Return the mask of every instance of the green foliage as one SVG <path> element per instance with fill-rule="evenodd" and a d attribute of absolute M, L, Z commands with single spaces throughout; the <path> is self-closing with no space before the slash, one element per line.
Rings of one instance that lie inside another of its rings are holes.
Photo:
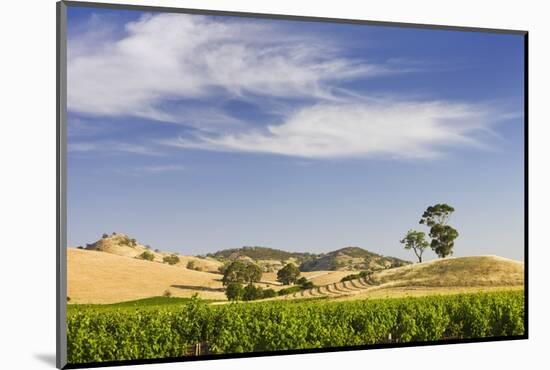
<path fill-rule="evenodd" d="M 432 249 L 441 259 L 453 254 L 454 241 L 459 235 L 457 230 L 447 224 L 451 215 L 455 209 L 447 204 L 436 204 L 436 205 L 428 207 L 423 214 L 419 223 L 427 225 L 430 229 L 429 235 L 432 239 L 430 245 Z"/>
<path fill-rule="evenodd" d="M 194 270 L 195 268 L 195 262 L 191 260 L 187 262 L 186 268 L 189 269 Z"/>
<path fill-rule="evenodd" d="M 180 262 L 180 260 L 178 256 L 174 254 L 171 254 L 171 255 L 163 257 L 163 261 L 164 263 L 168 263 L 170 265 L 174 265 Z"/>
<path fill-rule="evenodd" d="M 260 267 L 253 263 L 237 260 L 232 262 L 226 266 L 222 270 L 224 275 L 222 281 L 223 285 L 227 285 L 232 282 L 243 283 L 251 283 L 260 281 L 262 276 L 262 271 Z"/>
<path fill-rule="evenodd" d="M 316 286 L 313 283 L 313 282 L 306 280 L 308 279 L 304 277 L 300 277 L 302 278 L 297 279 L 296 284 L 298 284 L 299 285 L 301 289 L 310 289 Z"/>
<path fill-rule="evenodd" d="M 272 289 L 264 289 L 262 295 L 263 295 L 262 298 L 272 298 L 277 296 L 277 292 Z"/>
<path fill-rule="evenodd" d="M 409 250 L 412 249 L 417 257 L 419 262 L 422 262 L 422 255 L 425 249 L 430 245 L 425 237 L 425 233 L 423 232 L 413 230 L 409 230 L 404 238 L 405 239 L 400 240 L 400 244 L 404 244 L 404 248 Z"/>
<path fill-rule="evenodd" d="M 109 235 L 107 233 L 103 233 L 102 236 L 103 239 L 107 238 Z"/>
<path fill-rule="evenodd" d="M 248 283 L 251 283 L 260 281 L 262 277 L 262 269 L 257 265 L 253 263 L 250 263 L 246 265 L 245 270 L 245 278 Z"/>
<path fill-rule="evenodd" d="M 226 295 L 229 301 L 237 301 L 241 299 L 243 297 L 244 291 L 242 284 L 237 282 L 231 282 L 227 285 L 226 290 Z"/>
<path fill-rule="evenodd" d="M 433 206 L 429 206 L 423 214 L 419 223 L 427 225 L 429 228 L 437 224 L 443 225 L 447 224 L 451 214 L 453 213 L 455 209 L 447 204 L 437 204 Z"/>
<path fill-rule="evenodd" d="M 351 274 L 346 276 L 341 279 L 341 282 L 349 281 L 354 280 L 361 278 L 365 278 L 370 277 L 370 276 L 372 273 L 372 271 L 362 271 L 359 273 L 355 274 Z"/>
<path fill-rule="evenodd" d="M 149 261 L 153 261 L 154 259 L 154 254 L 148 251 L 145 251 L 139 255 L 139 258 L 145 260 Z"/>
<path fill-rule="evenodd" d="M 259 299 L 261 299 L 263 296 L 261 287 L 257 287 L 252 284 L 248 284 L 244 289 L 243 294 L 243 300 L 245 301 L 249 301 Z"/>
<path fill-rule="evenodd" d="M 281 289 L 277 292 L 279 296 L 281 296 L 295 293 L 300 291 L 303 289 L 299 286 L 292 286 L 290 287 Z"/>
<path fill-rule="evenodd" d="M 431 247 L 434 251 L 439 257 L 444 258 L 448 256 L 453 254 L 454 241 L 459 235 L 457 230 L 452 227 L 448 225 L 441 225 L 437 224 L 431 227 L 430 234 L 429 234 L 432 239 L 431 243 Z"/>
<path fill-rule="evenodd" d="M 300 275 L 300 270 L 294 264 L 290 263 L 289 263 L 277 272 L 277 281 L 278 281 L 285 285 L 293 284 L 297 280 Z"/>
<path fill-rule="evenodd" d="M 242 296 L 243 301 L 249 301 L 270 298 L 277 296 L 277 293 L 272 289 L 264 289 L 256 286 L 252 284 L 248 284 L 244 289 L 243 294 L 243 298 Z"/>
<path fill-rule="evenodd" d="M 152 310 L 135 309 L 131 310 L 70 310 L 67 317 L 68 359 L 70 364 L 84 364 L 92 362 L 144 359 L 186 356 L 185 348 L 196 343 L 208 343 L 211 354 L 242 353 L 375 344 L 386 342 L 389 334 L 398 343 L 432 341 L 450 338 L 459 339 L 524 335 L 524 294 L 517 292 L 483 293 L 412 298 L 326 302 L 279 301 L 210 306 L 197 299 L 192 299 L 183 304 Z"/>

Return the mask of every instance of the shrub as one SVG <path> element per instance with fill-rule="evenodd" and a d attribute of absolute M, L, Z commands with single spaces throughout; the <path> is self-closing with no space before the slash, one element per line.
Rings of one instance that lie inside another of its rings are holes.
<path fill-rule="evenodd" d="M 262 288 L 254 286 L 253 284 L 249 284 L 244 288 L 242 300 L 243 299 L 245 301 L 249 301 L 258 299 L 262 298 Z"/>
<path fill-rule="evenodd" d="M 147 251 L 144 251 L 143 253 L 139 255 L 139 258 L 144 260 L 153 261 L 154 259 L 154 254 Z"/>
<path fill-rule="evenodd" d="M 262 293 L 262 298 L 272 298 L 276 296 L 278 294 L 272 289 L 264 289 Z"/>
<path fill-rule="evenodd" d="M 109 235 L 107 233 L 103 233 L 102 236 L 103 239 L 107 238 Z"/>
<path fill-rule="evenodd" d="M 314 287 L 315 285 L 314 286 L 313 282 L 309 281 L 304 277 L 300 277 L 296 282 L 296 284 L 300 286 L 301 289 L 309 289 Z"/>
<path fill-rule="evenodd" d="M 164 297 L 171 297 L 172 295 L 171 291 L 167 289 L 167 290 L 164 291 L 163 296 Z"/>
<path fill-rule="evenodd" d="M 278 295 L 281 296 L 294 293 L 302 290 L 303 289 L 299 286 L 290 286 L 292 287 L 284 288 L 278 291 Z"/>
<path fill-rule="evenodd" d="M 164 263 L 168 263 L 170 265 L 174 265 L 180 262 L 180 261 L 179 257 L 174 254 L 169 255 L 171 256 L 165 256 L 163 257 L 163 261 Z"/>
<path fill-rule="evenodd" d="M 362 271 L 359 273 L 355 274 L 351 274 L 346 276 L 341 279 L 341 283 L 342 282 L 359 279 L 360 278 L 367 278 L 371 276 L 372 272 L 370 271 Z"/>
<path fill-rule="evenodd" d="M 186 266 L 187 270 L 188 269 L 194 270 L 195 268 L 195 262 L 191 260 L 190 262 L 189 260 Z"/>
<path fill-rule="evenodd" d="M 237 301 L 241 299 L 243 297 L 244 291 L 242 284 L 236 282 L 232 282 L 227 285 L 226 291 L 226 295 L 229 301 Z"/>

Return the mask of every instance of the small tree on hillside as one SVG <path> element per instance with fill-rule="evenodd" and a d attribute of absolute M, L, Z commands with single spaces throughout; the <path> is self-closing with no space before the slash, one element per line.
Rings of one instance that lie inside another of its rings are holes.
<path fill-rule="evenodd" d="M 231 283 L 243 283 L 246 281 L 246 277 L 245 272 L 246 264 L 242 261 L 237 260 L 232 262 L 226 267 L 224 271 L 224 275 L 222 281 L 223 285 L 227 285 Z"/>
<path fill-rule="evenodd" d="M 263 273 L 261 268 L 257 265 L 253 263 L 249 263 L 245 268 L 245 277 L 246 281 L 250 284 L 254 282 L 257 282 L 261 280 Z"/>
<path fill-rule="evenodd" d="M 455 209 L 451 206 L 447 204 L 436 204 L 436 205 L 428 207 L 423 214 L 419 223 L 427 225 L 430 229 L 429 236 L 432 238 L 431 243 L 431 248 L 441 259 L 453 254 L 454 241 L 459 235 L 458 231 L 449 225 L 448 224 L 451 215 Z"/>
<path fill-rule="evenodd" d="M 300 270 L 294 264 L 290 263 L 289 263 L 277 272 L 277 281 L 281 282 L 282 284 L 287 285 L 293 284 L 297 280 L 300 275 Z"/>
<path fill-rule="evenodd" d="M 107 238 L 109 235 L 107 233 L 103 233 L 102 236 L 103 239 Z"/>
<path fill-rule="evenodd" d="M 232 301 L 236 301 L 240 300 L 243 296 L 244 291 L 243 287 L 241 283 L 233 282 L 232 282 L 227 285 L 226 292 L 225 292 L 228 299 L 228 300 Z"/>
<path fill-rule="evenodd" d="M 425 233 L 413 230 L 409 230 L 404 238 L 405 239 L 400 240 L 400 243 L 404 244 L 404 248 L 409 250 L 412 249 L 417 257 L 418 258 L 418 262 L 422 263 L 422 255 L 424 251 L 430 244 L 425 238 Z"/>
<path fill-rule="evenodd" d="M 171 255 L 163 257 L 163 261 L 164 263 L 168 263 L 170 265 L 174 265 L 180 262 L 180 260 L 178 256 L 174 254 L 171 254 Z"/>

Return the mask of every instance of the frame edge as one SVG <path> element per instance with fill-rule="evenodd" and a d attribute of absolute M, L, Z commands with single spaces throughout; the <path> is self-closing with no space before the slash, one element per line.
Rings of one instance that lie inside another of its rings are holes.
<path fill-rule="evenodd" d="M 56 3 L 56 132 L 56 204 L 57 208 L 56 217 L 56 317 L 56 367 L 62 370 L 67 364 L 67 348 L 66 325 L 67 295 L 66 234 L 66 158 L 66 114 L 67 70 L 66 66 L 67 46 L 66 40 L 67 6 L 62 0 Z"/>

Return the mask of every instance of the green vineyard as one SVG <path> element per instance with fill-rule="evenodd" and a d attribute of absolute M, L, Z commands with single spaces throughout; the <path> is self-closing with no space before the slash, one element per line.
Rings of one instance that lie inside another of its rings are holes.
<path fill-rule="evenodd" d="M 383 299 L 339 302 L 321 301 L 282 301 L 219 305 L 210 305 L 199 300 L 192 300 L 187 303 L 165 307 L 132 310 L 122 309 L 111 310 L 87 308 L 69 310 L 67 320 L 68 361 L 73 364 L 94 362 L 187 356 L 189 346 L 201 343 L 207 345 L 210 354 L 219 354 L 349 346 L 385 343 L 390 337 L 393 342 L 416 342 L 448 339 L 479 338 L 522 335 L 524 331 L 524 298 L 523 291 L 467 294 L 413 298 Z"/>

